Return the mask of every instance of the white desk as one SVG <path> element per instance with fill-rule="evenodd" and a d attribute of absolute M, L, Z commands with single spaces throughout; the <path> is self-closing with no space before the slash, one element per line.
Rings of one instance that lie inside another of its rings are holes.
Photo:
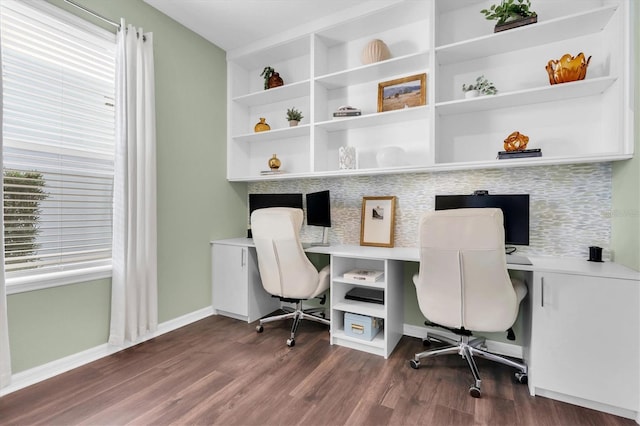
<path fill-rule="evenodd" d="M 536 272 L 549 272 L 607 278 L 615 278 L 640 281 L 640 272 L 612 262 L 590 262 L 585 259 L 541 256 L 527 256 L 533 265 L 526 265 L 509 263 L 509 256 L 507 256 L 507 269 Z M 419 249 L 415 247 L 399 247 L 389 248 L 349 245 L 333 245 L 329 246 L 314 246 L 305 248 L 305 252 L 359 258 L 367 258 L 419 262 Z M 254 247 L 253 240 L 249 238 L 234 238 L 212 241 L 212 243 L 241 247 Z"/>
<path fill-rule="evenodd" d="M 524 271 L 527 275 L 529 290 L 527 302 L 520 308 L 526 310 L 527 334 L 523 348 L 523 357 L 529 366 L 529 387 L 531 395 L 541 395 L 635 419 L 640 409 L 640 342 L 640 273 L 612 262 L 596 263 L 583 259 L 528 256 L 533 265 L 507 264 L 510 270 Z M 331 343 L 366 351 L 388 357 L 402 335 L 404 310 L 402 262 L 419 262 L 419 250 L 415 248 L 382 248 L 347 245 L 307 247 L 306 252 L 330 255 L 332 268 L 331 304 L 332 314 Z M 247 238 L 212 241 L 213 249 L 235 248 L 244 280 L 224 281 L 228 271 L 235 268 L 232 262 L 213 259 L 213 304 L 215 312 L 229 315 L 215 295 L 223 294 L 242 301 L 243 306 L 251 305 L 243 315 L 230 315 L 250 322 L 273 311 L 273 299 L 262 290 L 257 271 L 253 241 Z M 345 292 L 357 283 L 344 280 L 342 274 L 353 267 L 371 267 L 385 270 L 385 280 L 372 286 L 385 290 L 385 305 L 381 307 L 361 302 L 351 305 L 343 299 Z M 380 317 L 385 320 L 384 332 L 371 342 L 365 342 L 344 335 L 342 313 L 347 311 Z M 217 287 L 226 287 L 227 291 L 220 291 Z M 240 290 L 244 285 L 251 291 Z"/>
<path fill-rule="evenodd" d="M 640 280 L 640 272 L 612 262 L 590 262 L 585 259 L 538 256 L 526 256 L 533 264 L 525 265 L 509 262 L 509 255 L 507 255 L 507 269 L 537 272 L 552 272 L 599 277 L 635 280 Z M 349 245 L 336 245 L 327 247 L 317 246 L 306 248 L 305 252 L 312 253 L 357 257 L 419 262 L 419 249 L 414 247 L 405 247 L 385 248 Z M 250 239 L 240 239 L 247 243 L 253 244 Z"/>

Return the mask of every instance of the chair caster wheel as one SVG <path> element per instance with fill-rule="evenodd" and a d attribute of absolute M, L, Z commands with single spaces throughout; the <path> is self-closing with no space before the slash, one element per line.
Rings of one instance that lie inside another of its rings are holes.
<path fill-rule="evenodd" d="M 479 398 L 481 397 L 481 393 L 479 388 L 475 386 L 471 386 L 469 389 L 469 395 L 475 398 Z"/>
<path fill-rule="evenodd" d="M 520 372 L 516 372 L 515 375 L 516 380 L 521 384 L 527 384 L 528 382 L 528 375 L 525 373 Z"/>
<path fill-rule="evenodd" d="M 286 343 L 288 347 L 292 347 L 295 346 L 295 340 L 293 339 L 287 339 L 287 342 Z"/>
<path fill-rule="evenodd" d="M 422 345 L 425 347 L 427 347 L 431 346 L 432 342 L 429 338 L 426 338 L 422 340 Z"/>
<path fill-rule="evenodd" d="M 257 327 L 256 325 L 256 332 L 258 333 L 262 333 L 264 331 L 264 327 L 262 325 L 258 325 Z"/>
<path fill-rule="evenodd" d="M 412 359 L 409 362 L 410 367 L 414 369 L 419 369 L 420 365 L 420 362 Z"/>

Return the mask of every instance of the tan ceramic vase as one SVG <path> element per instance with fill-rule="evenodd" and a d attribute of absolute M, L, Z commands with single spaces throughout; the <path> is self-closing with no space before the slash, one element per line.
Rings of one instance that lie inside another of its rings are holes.
<path fill-rule="evenodd" d="M 391 55 L 388 47 L 383 41 L 378 39 L 374 39 L 367 44 L 362 51 L 361 56 L 361 62 L 365 65 L 389 59 Z"/>

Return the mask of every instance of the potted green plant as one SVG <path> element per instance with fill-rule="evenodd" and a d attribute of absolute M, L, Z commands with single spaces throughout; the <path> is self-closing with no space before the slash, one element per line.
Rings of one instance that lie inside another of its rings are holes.
<path fill-rule="evenodd" d="M 276 72 L 271 66 L 266 66 L 260 75 L 264 77 L 264 89 L 266 90 L 270 88 L 281 86 L 284 84 L 283 81 L 278 72 Z"/>
<path fill-rule="evenodd" d="M 462 85 L 462 89 L 465 94 L 465 97 L 468 98 L 475 97 L 481 95 L 495 95 L 498 91 L 494 84 L 486 79 L 483 74 L 482 76 L 477 77 L 475 83 L 469 84 L 470 85 L 464 84 Z"/>
<path fill-rule="evenodd" d="M 286 117 L 291 127 L 296 126 L 297 126 L 300 121 L 302 120 L 303 116 L 301 112 L 294 107 L 287 109 Z"/>
<path fill-rule="evenodd" d="M 517 27 L 530 24 L 537 22 L 537 15 L 535 11 L 530 10 L 531 6 L 530 0 L 502 0 L 499 5 L 493 5 L 488 9 L 482 9 L 480 12 L 485 15 L 487 20 L 498 20 L 493 32 L 498 32 Z"/>

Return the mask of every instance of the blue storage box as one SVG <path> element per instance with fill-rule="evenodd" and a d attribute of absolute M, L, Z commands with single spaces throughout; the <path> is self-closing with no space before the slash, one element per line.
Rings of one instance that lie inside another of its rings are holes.
<path fill-rule="evenodd" d="M 344 313 L 344 330 L 346 335 L 348 336 L 370 341 L 376 336 L 382 327 L 382 319 L 368 316 L 351 313 Z"/>

